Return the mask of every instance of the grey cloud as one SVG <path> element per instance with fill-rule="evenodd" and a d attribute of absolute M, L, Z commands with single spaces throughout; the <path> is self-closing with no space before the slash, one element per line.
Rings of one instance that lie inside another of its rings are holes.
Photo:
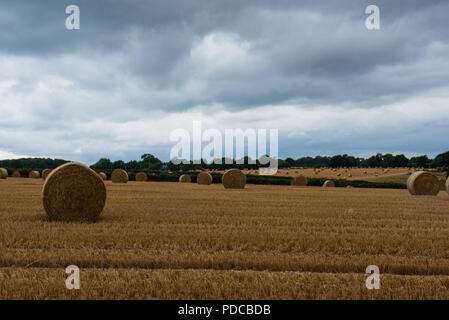
<path fill-rule="evenodd" d="M 11 139 L 13 131 L 21 131 L 80 145 L 94 137 L 96 141 L 115 140 L 104 131 L 96 132 L 95 127 L 76 131 L 73 126 L 92 123 L 98 119 L 112 125 L 178 112 L 195 110 L 200 106 L 219 106 L 234 112 L 249 109 L 257 110 L 260 106 L 289 104 L 312 109 L 327 105 L 346 105 L 350 108 L 373 108 L 399 102 L 449 86 L 449 37 L 448 2 L 411 0 L 406 2 L 383 0 L 307 1 L 209 1 L 117 1 L 58 0 L 44 1 L 0 1 L 0 108 L 4 116 L 0 121 L 0 127 Z M 364 28 L 365 6 L 376 3 L 381 9 L 381 31 L 369 31 Z M 72 32 L 65 29 L 65 6 L 76 3 L 81 8 L 81 30 Z M 422 125 L 417 142 L 435 149 L 438 143 L 424 143 L 430 133 L 440 129 Z M 342 137 L 342 143 L 319 141 L 317 150 L 337 150 L 352 142 Z M 371 148 L 397 148 L 386 137 L 375 135 L 376 144 Z M 122 157 L 140 152 L 140 146 L 129 146 L 113 150 Z M 18 134 L 15 143 L 23 147 L 15 153 L 38 152 L 31 145 L 21 142 L 24 137 Z M 307 146 L 307 140 L 292 140 L 285 137 L 284 150 L 294 150 L 299 142 Z M 70 154 L 70 148 L 61 148 L 63 156 Z M 15 82 L 3 84 L 9 89 L 2 89 L 2 80 Z M 355 149 L 363 150 L 361 139 Z M 10 150 L 12 144 L 0 148 Z M 91 150 L 89 157 L 99 154 Z M 161 145 L 152 148 L 163 150 Z M 48 152 L 56 152 L 50 146 Z"/>

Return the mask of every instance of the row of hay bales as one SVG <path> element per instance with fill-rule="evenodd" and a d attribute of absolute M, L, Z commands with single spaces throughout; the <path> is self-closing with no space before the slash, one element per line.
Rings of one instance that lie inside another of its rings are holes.
<path fill-rule="evenodd" d="M 230 189 L 243 189 L 246 184 L 246 175 L 243 174 L 241 170 L 237 169 L 230 169 L 225 172 L 222 177 L 222 183 L 225 188 Z M 111 179 L 112 183 L 127 183 L 129 180 L 128 174 L 125 170 L 121 169 L 115 169 L 111 175 Z M 208 172 L 202 171 L 197 176 L 197 183 L 201 185 L 208 185 L 212 184 L 213 180 L 212 175 Z M 148 180 L 147 174 L 143 172 L 136 173 L 136 181 L 143 182 Z M 179 182 L 184 183 L 190 183 L 191 179 L 190 175 L 184 174 L 179 177 Z M 102 172 L 97 174 L 104 180 L 106 180 L 106 175 Z"/>
<path fill-rule="evenodd" d="M 106 176 L 94 171 L 82 163 L 71 162 L 62 165 L 49 173 L 45 180 L 42 192 L 43 207 L 48 216 L 50 221 L 97 221 L 105 206 L 107 194 L 104 182 Z M 246 177 L 240 170 L 232 169 L 224 173 L 222 181 L 225 188 L 236 188 L 243 189 L 246 183 Z M 113 172 L 111 178 L 113 183 L 126 183 L 128 180 L 128 175 L 126 171 L 119 169 Z M 212 183 L 212 176 L 207 172 L 201 172 L 198 176 L 198 183 L 208 185 Z M 187 182 L 191 181 L 189 175 L 184 175 L 180 177 L 180 182 Z M 146 176 L 144 173 L 139 175 L 139 181 L 146 181 Z"/>
<path fill-rule="evenodd" d="M 28 175 L 28 178 L 37 179 L 41 178 L 41 175 L 39 171 L 33 170 L 34 171 L 30 171 Z M 8 176 L 8 172 L 6 169 L 2 168 L 0 168 L 0 178 L 2 179 L 6 179 Z M 42 178 L 45 180 L 51 171 L 50 169 L 46 169 L 42 171 Z M 11 175 L 11 177 L 17 178 L 21 177 L 21 175 L 19 171 L 14 171 Z"/>
<path fill-rule="evenodd" d="M 415 195 L 429 195 L 436 196 L 441 191 L 447 191 L 449 194 L 449 177 L 447 180 L 436 176 L 426 171 L 418 171 L 411 174 L 407 181 L 407 188 L 410 194 Z M 296 186 L 307 186 L 307 179 L 304 175 L 300 175 L 295 177 L 291 181 L 291 185 Z M 324 181 L 323 187 L 335 187 L 335 183 L 331 180 Z"/>

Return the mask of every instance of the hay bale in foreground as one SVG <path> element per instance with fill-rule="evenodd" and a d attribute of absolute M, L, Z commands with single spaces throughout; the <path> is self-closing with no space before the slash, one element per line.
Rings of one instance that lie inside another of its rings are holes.
<path fill-rule="evenodd" d="M 39 179 L 40 177 L 40 173 L 37 171 L 30 171 L 28 177 L 34 179 Z"/>
<path fill-rule="evenodd" d="M 16 172 L 15 170 L 12 174 L 12 177 L 16 178 L 21 177 L 21 176 L 20 172 L 16 170 Z"/>
<path fill-rule="evenodd" d="M 142 182 L 147 181 L 148 178 L 146 173 L 142 172 L 140 172 L 136 174 L 136 181 Z"/>
<path fill-rule="evenodd" d="M 8 171 L 4 168 L 0 168 L 0 179 L 7 179 L 8 175 Z"/>
<path fill-rule="evenodd" d="M 184 174 L 179 177 L 179 182 L 184 183 L 189 183 L 191 182 L 191 178 L 190 175 L 186 174 Z"/>
<path fill-rule="evenodd" d="M 330 180 L 328 180 L 324 182 L 323 187 L 335 187 L 335 185 L 334 181 Z"/>
<path fill-rule="evenodd" d="M 126 171 L 121 169 L 117 169 L 112 172 L 111 179 L 113 183 L 127 183 L 129 179 L 128 175 Z"/>
<path fill-rule="evenodd" d="M 98 174 L 100 178 L 104 181 L 107 180 L 107 175 L 103 172 L 99 172 Z"/>
<path fill-rule="evenodd" d="M 435 196 L 439 193 L 440 189 L 440 182 L 436 176 L 427 172 L 419 171 L 414 173 L 408 178 L 407 183 L 407 188 L 411 195 L 431 195 Z"/>
<path fill-rule="evenodd" d="M 51 221 L 96 221 L 99 217 L 105 205 L 106 199 L 106 189 L 104 184 L 100 177 L 91 169 L 82 163 L 71 162 L 60 166 L 51 172 L 48 176 L 45 182 L 42 193 L 43 205 L 48 216 Z"/>
<path fill-rule="evenodd" d="M 48 169 L 46 169 L 42 171 L 42 178 L 45 180 L 51 172 L 53 170 Z"/>
<path fill-rule="evenodd" d="M 306 177 L 302 175 L 301 175 L 294 177 L 291 181 L 291 185 L 294 186 L 307 186 L 307 184 L 308 182 Z"/>
<path fill-rule="evenodd" d="M 246 176 L 238 169 L 229 169 L 223 174 L 222 178 L 222 182 L 223 186 L 227 189 L 244 189 L 244 188 L 246 184 Z"/>
<path fill-rule="evenodd" d="M 212 184 L 213 180 L 213 178 L 210 173 L 206 172 L 202 172 L 198 174 L 197 179 L 197 183 L 201 185 L 208 185 Z"/>

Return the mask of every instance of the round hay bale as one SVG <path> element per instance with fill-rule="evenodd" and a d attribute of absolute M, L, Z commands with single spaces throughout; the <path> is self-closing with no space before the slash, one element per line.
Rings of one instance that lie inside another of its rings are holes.
<path fill-rule="evenodd" d="M 347 185 L 346 189 L 347 188 L 353 188 L 353 186 L 351 185 Z"/>
<path fill-rule="evenodd" d="M 440 178 L 439 180 L 440 184 L 440 191 L 445 191 L 446 189 L 446 180 L 444 178 Z"/>
<path fill-rule="evenodd" d="M 99 172 L 98 174 L 100 178 L 104 181 L 107 180 L 107 175 L 103 172 Z"/>
<path fill-rule="evenodd" d="M 82 163 L 71 162 L 60 166 L 51 172 L 48 176 L 45 182 L 42 193 L 43 205 L 48 216 L 51 221 L 96 221 L 99 217 L 105 205 L 106 199 L 106 189 L 104 184 L 100 177 L 91 169 Z"/>
<path fill-rule="evenodd" d="M 30 171 L 28 177 L 34 179 L 39 179 L 40 177 L 40 173 L 37 171 Z"/>
<path fill-rule="evenodd" d="M 302 175 L 301 175 L 294 177 L 291 181 L 291 185 L 294 186 L 307 186 L 307 184 L 308 182 L 306 177 Z"/>
<path fill-rule="evenodd" d="M 323 187 L 335 187 L 335 185 L 334 181 L 330 180 L 328 180 L 324 182 Z"/>
<path fill-rule="evenodd" d="M 213 179 L 210 173 L 206 172 L 202 172 L 198 174 L 197 179 L 197 183 L 201 185 L 208 185 L 212 184 L 213 180 Z"/>
<path fill-rule="evenodd" d="M 146 173 L 142 172 L 140 172 L 136 174 L 136 181 L 142 182 L 147 181 L 148 178 Z"/>
<path fill-rule="evenodd" d="M 440 184 L 438 178 L 434 175 L 423 171 L 419 171 L 414 173 L 408 178 L 407 183 L 407 188 L 411 195 L 417 195 L 435 195 L 434 196 L 438 194 L 440 190 Z"/>
<path fill-rule="evenodd" d="M 190 175 L 186 174 L 184 174 L 179 177 L 179 182 L 184 183 L 189 183 L 191 182 L 191 178 Z"/>
<path fill-rule="evenodd" d="M 17 177 L 21 177 L 21 176 L 20 172 L 16 170 L 16 172 L 15 170 L 12 174 L 12 177 L 19 178 Z"/>
<path fill-rule="evenodd" d="M 224 188 L 229 189 L 244 189 L 244 188 L 246 184 L 246 177 L 240 170 L 236 169 L 229 169 L 223 174 L 222 179 L 222 183 L 224 187 Z"/>
<path fill-rule="evenodd" d="M 8 171 L 4 168 L 0 168 L 0 179 L 6 179 L 8 176 Z"/>
<path fill-rule="evenodd" d="M 42 178 L 45 180 L 51 172 L 52 170 L 50 169 L 46 169 L 42 171 Z"/>
<path fill-rule="evenodd" d="M 113 183 L 127 183 L 129 179 L 126 171 L 121 169 L 117 169 L 112 172 L 111 179 Z"/>

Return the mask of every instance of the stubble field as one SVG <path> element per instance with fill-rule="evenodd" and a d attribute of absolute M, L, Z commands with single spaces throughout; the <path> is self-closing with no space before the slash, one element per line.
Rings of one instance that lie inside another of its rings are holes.
<path fill-rule="evenodd" d="M 152 182 L 117 185 L 107 181 L 108 200 L 100 221 L 96 223 L 63 223 L 47 221 L 41 202 L 42 180 L 11 178 L 0 181 L 0 299 L 302 299 L 449 299 L 449 195 L 443 191 L 436 197 L 411 197 L 406 190 L 272 186 L 247 185 L 244 190 L 226 190 L 220 185 L 202 186 L 195 184 Z M 70 264 L 81 268 L 81 290 L 68 290 L 65 286 L 65 268 Z M 381 273 L 381 286 L 379 290 L 366 290 L 364 269 L 369 265 L 378 265 Z"/>

